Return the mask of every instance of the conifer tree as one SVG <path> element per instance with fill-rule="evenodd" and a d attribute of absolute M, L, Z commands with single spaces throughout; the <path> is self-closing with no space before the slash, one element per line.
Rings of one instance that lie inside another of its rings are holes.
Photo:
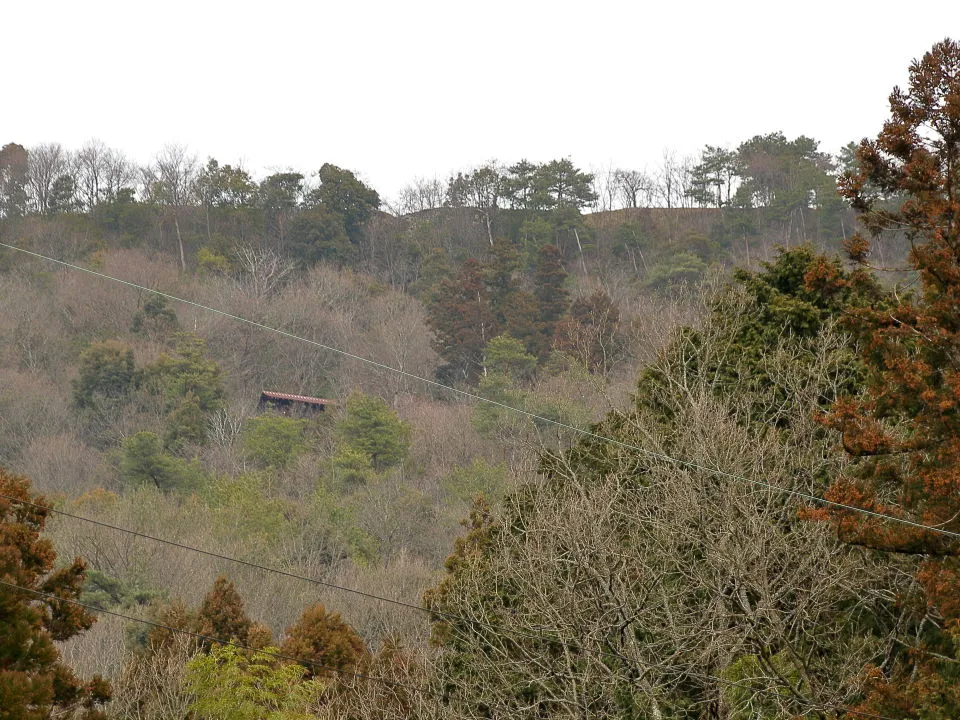
<path fill-rule="evenodd" d="M 495 318 L 495 323 L 501 332 L 522 341 L 530 353 L 541 354 L 541 340 L 538 302 L 535 297 L 521 287 L 519 279 L 517 275 L 522 263 L 521 253 L 511 241 L 501 238 L 494 242 L 491 250 L 492 258 L 484 267 L 486 284 L 489 295 L 490 306 Z"/>
<path fill-rule="evenodd" d="M 363 642 L 350 625 L 344 622 L 338 613 L 328 612 L 323 605 L 318 603 L 305 609 L 297 623 L 287 629 L 286 638 L 281 648 L 285 655 L 303 660 L 309 677 L 321 673 L 316 666 L 322 666 L 335 671 L 353 672 L 366 658 L 367 650 Z"/>
<path fill-rule="evenodd" d="M 541 327 L 539 350 L 538 354 L 542 357 L 552 348 L 557 326 L 567 309 L 569 296 L 565 283 L 568 275 L 563 265 L 562 253 L 556 246 L 547 244 L 540 247 L 534 275 L 534 294 L 538 304 Z"/>
<path fill-rule="evenodd" d="M 858 212 L 870 239 L 888 231 L 904 231 L 911 244 L 910 260 L 919 275 L 920 292 L 889 309 L 866 308 L 854 313 L 851 324 L 862 336 L 868 373 L 868 391 L 860 397 L 843 399 L 835 405 L 827 422 L 841 432 L 845 450 L 856 459 L 853 471 L 835 480 L 827 495 L 828 499 L 954 533 L 949 535 L 840 509 L 828 512 L 842 541 L 889 554 L 891 564 L 915 559 L 918 596 L 899 598 L 908 613 L 917 648 L 907 648 L 872 671 L 862 711 L 905 718 L 960 718 L 960 545 L 955 534 L 960 532 L 960 232 L 960 43 L 947 39 L 911 65 L 907 89 L 895 88 L 890 97 L 891 115 L 876 140 L 863 140 L 856 153 L 857 167 L 843 177 L 840 190 Z M 853 259 L 866 260 L 872 240 L 859 234 L 847 246 Z"/>
<path fill-rule="evenodd" d="M 192 611 L 181 600 L 175 600 L 159 608 L 156 614 L 156 622 L 161 625 L 188 633 L 246 645 L 256 649 L 269 645 L 272 639 L 268 628 L 261 624 L 253 622 L 246 614 L 244 603 L 233 582 L 223 575 L 219 575 L 212 588 L 205 596 L 200 608 Z M 172 632 L 162 627 L 154 627 L 146 634 L 146 644 L 149 651 L 154 653 L 164 651 L 171 647 Z M 209 640 L 197 641 L 198 646 L 208 651 L 212 644 Z"/>
<path fill-rule="evenodd" d="M 212 590 L 205 596 L 199 612 L 199 633 L 226 640 L 234 640 L 240 643 L 246 643 L 252 624 L 244 609 L 244 603 L 235 586 L 225 575 L 217 576 Z"/>
<path fill-rule="evenodd" d="M 490 301 L 482 265 L 476 259 L 469 259 L 463 263 L 455 279 L 445 279 L 441 281 L 428 308 L 428 322 L 435 335 L 434 348 L 448 364 L 442 371 L 452 379 L 474 381 L 480 373 L 482 366 L 482 353 L 486 342 L 500 332 Z"/>
<path fill-rule="evenodd" d="M 348 399 L 346 405 L 346 414 L 337 424 L 336 430 L 346 448 L 359 453 L 367 459 L 373 469 L 379 472 L 402 463 L 408 456 L 410 445 L 410 425 L 398 418 L 396 414 L 381 398 L 354 392 Z"/>
<path fill-rule="evenodd" d="M 94 407 L 104 400 L 115 400 L 125 397 L 138 383 L 138 374 L 135 366 L 133 350 L 128 346 L 113 339 L 98 343 L 93 343 L 81 354 L 79 376 L 73 383 L 74 399 L 78 407 Z"/>
<path fill-rule="evenodd" d="M 84 720 L 98 720 L 104 716 L 99 707 L 110 698 L 110 686 L 98 676 L 88 683 L 82 683 L 62 661 L 53 642 L 66 640 L 91 627 L 96 618 L 75 605 L 0 586 L 0 720 L 43 720 L 55 713 L 77 712 L 75 716 Z M 59 570 L 53 571 L 56 555 L 49 540 L 41 537 L 48 511 L 40 507 L 0 499 L 0 580 L 68 600 L 76 600 L 80 595 L 85 578 L 85 563 L 79 558 Z M 39 505 L 45 504 L 44 498 L 30 494 L 30 481 L 0 468 L 0 493 Z"/>

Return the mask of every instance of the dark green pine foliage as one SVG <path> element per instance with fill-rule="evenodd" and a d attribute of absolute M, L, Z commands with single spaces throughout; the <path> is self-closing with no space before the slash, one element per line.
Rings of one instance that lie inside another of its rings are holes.
<path fill-rule="evenodd" d="M 289 232 L 290 251 L 306 265 L 312 265 L 322 260 L 343 261 L 350 257 L 350 240 L 346 233 L 342 219 L 324 206 L 318 206 L 303 211 L 291 222 Z"/>
<path fill-rule="evenodd" d="M 362 232 L 362 226 L 380 206 L 381 201 L 378 193 L 358 179 L 353 172 L 336 166 L 326 162 L 319 170 L 318 175 L 321 186 L 310 194 L 308 201 L 322 205 L 342 219 L 344 230 L 352 243 L 357 243 Z"/>
<path fill-rule="evenodd" d="M 522 256 L 515 244 L 503 238 L 495 240 L 491 253 L 493 258 L 484 266 L 485 277 L 490 303 L 497 329 L 501 332 L 523 342 L 529 352 L 539 354 L 541 343 L 541 326 L 538 303 L 535 297 L 521 287 L 519 274 L 522 263 Z"/>
<path fill-rule="evenodd" d="M 381 203 L 378 193 L 358 179 L 351 171 L 327 163 L 322 166 L 317 175 L 321 185 L 309 193 L 304 200 L 305 209 L 290 225 L 289 238 L 292 251 L 308 265 L 321 260 L 345 262 L 354 258 L 363 236 L 364 225 Z"/>
<path fill-rule="evenodd" d="M 135 366 L 133 350 L 125 344 L 115 340 L 108 340 L 103 342 L 93 343 L 81 354 L 80 361 L 79 376 L 73 383 L 73 394 L 76 405 L 81 408 L 97 407 L 106 402 L 121 400 L 136 387 L 139 381 L 139 375 Z"/>
<path fill-rule="evenodd" d="M 565 285 L 568 274 L 563 265 L 562 253 L 556 246 L 547 244 L 540 247 L 533 279 L 534 283 L 534 296 L 538 306 L 541 327 L 535 353 L 540 357 L 544 357 L 552 349 L 558 324 L 566 311 L 569 303 L 569 292 Z"/>
<path fill-rule="evenodd" d="M 714 301 L 711 321 L 714 327 L 726 327 L 720 339 L 724 351 L 710 355 L 709 369 L 716 377 L 715 390 L 724 395 L 739 393 L 762 399 L 754 409 L 753 416 L 757 422 L 779 425 L 784 421 L 780 409 L 792 390 L 778 385 L 775 377 L 785 374 L 774 363 L 792 362 L 803 363 L 810 359 L 801 351 L 786 355 L 775 352 L 785 345 L 801 345 L 844 320 L 849 309 L 885 303 L 888 297 L 872 277 L 859 270 L 846 271 L 838 260 L 819 255 L 810 247 L 801 247 L 782 252 L 773 263 L 764 263 L 760 272 L 738 270 L 735 274 L 736 285 L 730 287 Z M 642 372 L 636 396 L 638 404 L 654 409 L 668 422 L 673 411 L 660 399 L 671 395 L 662 373 L 655 367 Z M 863 370 L 852 346 L 839 350 L 836 358 L 837 392 L 851 392 L 862 382 Z M 694 329 L 684 329 L 670 351 L 676 362 L 702 363 L 703 334 Z M 834 401 L 835 393 L 821 399 L 824 410 Z M 731 312 L 738 315 L 737 322 L 728 322 Z"/>

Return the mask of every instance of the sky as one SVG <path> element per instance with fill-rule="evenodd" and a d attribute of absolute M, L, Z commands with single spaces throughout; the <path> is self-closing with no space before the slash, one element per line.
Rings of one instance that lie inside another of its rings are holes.
<path fill-rule="evenodd" d="M 567 156 L 580 167 L 600 172 L 610 168 L 655 169 L 666 151 L 691 156 L 706 144 L 734 147 L 752 136 L 781 130 L 789 139 L 804 134 L 820 141 L 822 150 L 834 152 L 851 140 L 876 135 L 887 115 L 887 98 L 894 85 L 905 85 L 909 64 L 946 36 L 960 38 L 960 2 L 912 0 L 893 12 L 887 2 L 852 0 L 789 2 L 652 2 L 493 0 L 476 3 L 431 0 L 330 2 L 175 0 L 158 3 L 9 0 L 0 11 L 6 68 L 0 105 L 0 144 L 58 142 L 73 150 L 95 137 L 144 164 L 165 144 L 182 144 L 199 158 L 242 165 L 258 177 L 287 168 L 310 174 L 327 161 L 354 171 L 389 200 L 414 178 L 438 178 L 494 160 L 543 162 Z"/>

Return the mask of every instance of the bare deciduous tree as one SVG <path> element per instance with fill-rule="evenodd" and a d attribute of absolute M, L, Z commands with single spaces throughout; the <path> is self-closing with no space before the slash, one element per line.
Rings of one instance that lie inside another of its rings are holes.
<path fill-rule="evenodd" d="M 654 184 L 650 177 L 644 172 L 637 170 L 618 169 L 614 171 L 613 182 L 613 187 L 623 207 L 632 208 L 639 208 L 642 200 L 649 204 L 653 190 Z"/>
<path fill-rule="evenodd" d="M 94 209 L 102 200 L 105 194 L 109 162 L 108 157 L 110 152 L 106 145 L 98 139 L 92 139 L 86 143 L 74 155 L 73 159 L 77 180 L 77 188 L 81 203 L 87 211 Z"/>
<path fill-rule="evenodd" d="M 69 166 L 69 155 L 59 143 L 48 143 L 29 148 L 28 165 L 29 181 L 37 211 L 42 214 L 48 213 L 50 209 L 50 192 L 55 180 L 66 172 Z"/>
<path fill-rule="evenodd" d="M 435 209 L 443 206 L 446 193 L 445 185 L 437 178 L 415 178 L 413 182 L 401 188 L 396 210 L 397 214 L 402 215 Z"/>
<path fill-rule="evenodd" d="M 283 257 L 269 248 L 256 248 L 246 245 L 235 247 L 234 253 L 240 272 L 239 279 L 241 287 L 248 291 L 253 297 L 259 299 L 275 293 L 280 289 L 296 267 L 295 262 Z"/>
<path fill-rule="evenodd" d="M 827 527 L 798 519 L 804 503 L 750 479 L 812 494 L 840 461 L 814 425 L 813 415 L 824 393 L 836 391 L 839 338 L 829 331 L 806 345 L 784 342 L 768 361 L 777 386 L 792 389 L 786 401 L 775 393 L 759 399 L 788 417 L 794 432 L 782 435 L 750 420 L 758 398 L 717 395 L 714 359 L 725 356 L 723 334 L 706 329 L 689 353 L 666 354 L 656 369 L 662 376 L 661 413 L 643 409 L 617 420 L 619 447 L 594 442 L 548 460 L 549 475 L 513 498 L 500 519 L 474 515 L 473 533 L 458 546 L 455 570 L 436 590 L 442 608 L 467 619 L 441 623 L 437 632 L 446 649 L 435 664 L 440 685 L 451 689 L 451 705 L 464 717 L 478 717 L 494 707 L 496 715 L 519 717 L 668 716 L 680 706 L 694 708 L 699 718 L 825 716 L 856 697 L 859 668 L 890 651 L 896 620 L 896 594 L 910 591 L 910 574 L 882 568 L 869 556 L 839 545 Z"/>
<path fill-rule="evenodd" d="M 176 145 L 166 145 L 157 155 L 151 164 L 142 169 L 142 178 L 147 199 L 167 208 L 174 224 L 178 245 L 181 268 L 186 270 L 186 261 L 182 235 L 179 222 L 179 212 L 182 207 L 192 202 L 198 165 L 196 156 L 190 155 L 184 146 Z"/>
<path fill-rule="evenodd" d="M 184 635 L 174 634 L 162 651 L 140 654 L 129 654 L 126 662 L 113 684 L 114 700 L 110 707 L 112 717 L 118 720 L 165 720 L 190 717 L 190 706 L 194 699 L 186 685 L 186 665 L 196 651 L 196 640 Z"/>

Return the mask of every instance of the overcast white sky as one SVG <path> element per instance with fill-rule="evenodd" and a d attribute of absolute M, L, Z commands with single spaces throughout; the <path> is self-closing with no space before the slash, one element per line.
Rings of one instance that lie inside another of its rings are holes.
<path fill-rule="evenodd" d="M 200 157 L 242 164 L 257 176 L 289 167 L 309 174 L 326 161 L 354 170 L 388 198 L 415 177 L 440 177 L 494 158 L 511 163 L 523 157 L 539 162 L 566 156 L 584 168 L 654 168 L 666 148 L 688 155 L 707 143 L 733 146 L 756 134 L 781 130 L 790 138 L 803 133 L 821 141 L 821 149 L 833 152 L 850 140 L 877 133 L 885 117 L 891 87 L 905 82 L 909 63 L 945 36 L 960 37 L 960 2 L 920 0 L 893 3 L 840 0 L 792 2 L 545 2 L 522 0 L 372 2 L 360 0 L 331 2 L 170 0 L 156 3 L 7 0 L 0 9 L 5 67 L 0 115 L 0 144 L 58 141 L 75 149 L 94 136 L 144 163 L 167 142 L 186 145 Z"/>

